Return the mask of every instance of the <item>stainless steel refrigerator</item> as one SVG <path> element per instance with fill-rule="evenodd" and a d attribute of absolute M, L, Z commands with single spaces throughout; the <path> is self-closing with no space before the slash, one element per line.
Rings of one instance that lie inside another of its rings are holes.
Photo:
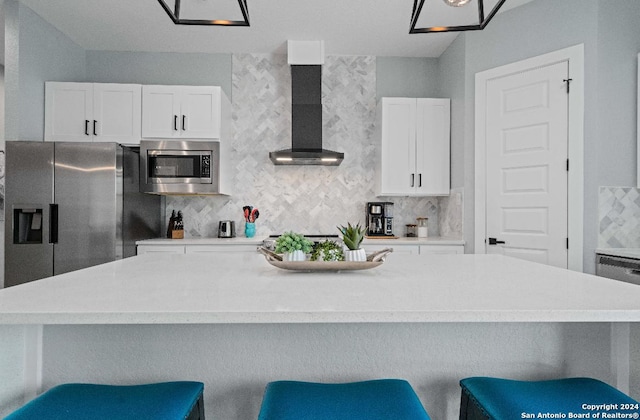
<path fill-rule="evenodd" d="M 5 287 L 19 284 L 135 255 L 135 240 L 161 237 L 162 231 L 162 197 L 139 192 L 139 154 L 137 149 L 124 147 L 115 143 L 86 143 L 6 141 L 5 224 Z"/>

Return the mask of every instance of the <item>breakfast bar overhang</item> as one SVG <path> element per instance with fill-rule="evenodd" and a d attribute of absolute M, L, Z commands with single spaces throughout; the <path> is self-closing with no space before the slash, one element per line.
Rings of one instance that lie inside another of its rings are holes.
<path fill-rule="evenodd" d="M 630 340 L 637 339 L 633 323 L 640 321 L 640 288 L 634 285 L 497 255 L 443 255 L 419 256 L 390 255 L 382 266 L 363 271 L 298 273 L 271 267 L 258 252 L 214 255 L 143 255 L 6 289 L 0 291 L 0 375 L 4 383 L 0 392 L 0 415 L 5 415 L 34 395 L 61 382 L 133 383 L 180 379 L 205 381 L 205 411 L 217 419 L 255 419 L 264 387 L 270 380 L 293 379 L 335 382 L 383 377 L 404 377 L 414 384 L 425 407 L 434 419 L 455 417 L 458 394 L 457 379 L 476 374 L 532 379 L 566 376 L 592 376 L 607 382 L 634 396 L 638 355 L 631 351 Z"/>

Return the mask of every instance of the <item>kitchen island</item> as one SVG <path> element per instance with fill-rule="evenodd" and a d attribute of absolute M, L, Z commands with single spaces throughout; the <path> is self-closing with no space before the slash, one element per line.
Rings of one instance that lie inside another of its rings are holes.
<path fill-rule="evenodd" d="M 629 351 L 630 324 L 640 321 L 640 287 L 496 255 L 434 255 L 421 258 L 391 254 L 383 265 L 370 270 L 332 273 L 298 273 L 273 268 L 257 252 L 216 255 L 144 255 L 38 281 L 0 291 L 0 371 L 5 384 L 0 393 L 0 416 L 5 414 L 35 393 L 63 382 L 135 383 L 179 379 L 204 381 L 206 412 L 215 419 L 256 419 L 265 383 L 278 379 L 345 381 L 399 376 L 410 381 L 433 419 L 455 419 L 459 395 L 458 380 L 466 376 L 485 375 L 535 379 L 562 376 L 592 376 L 625 389 L 631 384 L 630 394 L 638 399 L 636 354 Z"/>

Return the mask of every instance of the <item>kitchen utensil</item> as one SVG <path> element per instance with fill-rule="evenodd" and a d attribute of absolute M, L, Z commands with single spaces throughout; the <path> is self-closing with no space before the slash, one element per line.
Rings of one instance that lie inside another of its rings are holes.
<path fill-rule="evenodd" d="M 249 217 L 249 221 L 252 223 L 256 221 L 255 220 L 259 217 L 259 212 L 257 208 L 256 208 L 252 210 Z"/>
<path fill-rule="evenodd" d="M 218 235 L 219 238 L 231 238 L 235 237 L 235 225 L 234 221 L 227 220 L 219 222 Z"/>

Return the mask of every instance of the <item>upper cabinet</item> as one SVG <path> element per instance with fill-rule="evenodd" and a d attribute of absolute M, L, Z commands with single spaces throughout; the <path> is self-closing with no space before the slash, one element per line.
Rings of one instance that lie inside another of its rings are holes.
<path fill-rule="evenodd" d="M 449 195 L 450 191 L 450 99 L 414 98 L 382 98 L 378 105 L 376 135 L 377 147 L 376 190 L 377 196 L 436 196 Z"/>
<path fill-rule="evenodd" d="M 87 83 L 45 82 L 45 141 L 114 142 L 125 144 L 139 144 L 141 135 L 141 85 L 134 84 Z"/>
<path fill-rule="evenodd" d="M 179 138 L 198 139 L 220 139 L 222 134 L 221 123 L 221 116 L 228 101 L 220 87 L 208 86 L 179 86 L 145 85 L 142 89 L 142 138 L 156 138 L 175 139 Z"/>

